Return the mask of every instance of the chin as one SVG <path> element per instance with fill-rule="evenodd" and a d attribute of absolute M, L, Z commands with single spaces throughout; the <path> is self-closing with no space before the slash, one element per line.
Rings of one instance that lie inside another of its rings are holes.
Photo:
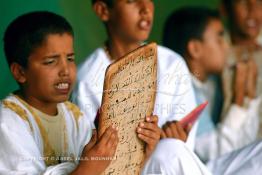
<path fill-rule="evenodd" d="M 58 103 L 61 103 L 67 101 L 68 101 L 69 97 L 69 95 L 63 95 L 58 97 L 54 100 Z"/>

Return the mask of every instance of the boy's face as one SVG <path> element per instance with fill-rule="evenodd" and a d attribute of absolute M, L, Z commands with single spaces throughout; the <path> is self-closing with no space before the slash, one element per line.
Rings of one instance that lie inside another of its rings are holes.
<path fill-rule="evenodd" d="M 223 36 L 224 30 L 223 25 L 221 21 L 217 19 L 211 19 L 206 27 L 205 31 L 203 34 L 203 38 L 201 41 L 201 45 L 202 53 L 200 61 L 203 68 L 207 74 L 213 73 L 216 74 L 222 72 L 225 62 L 226 54 L 228 46 L 225 41 Z"/>
<path fill-rule="evenodd" d="M 67 100 L 74 84 L 76 76 L 76 66 L 74 61 L 73 38 L 70 34 L 65 33 L 63 34 L 51 34 L 46 37 L 46 40 L 43 45 L 35 49 L 29 57 L 28 65 L 24 72 L 25 82 L 23 83 L 23 87 L 26 94 L 26 98 L 30 99 L 32 104 L 33 102 L 44 103 L 57 103 L 62 102 Z"/>
<path fill-rule="evenodd" d="M 107 22 L 109 30 L 110 33 L 112 38 L 117 38 L 126 42 L 139 42 L 147 40 L 151 30 L 153 22 L 154 5 L 152 0 L 115 0 L 112 8 L 109 8 L 109 17 Z"/>
<path fill-rule="evenodd" d="M 238 33 L 239 34 L 249 38 L 256 38 L 258 35 L 260 31 L 262 16 L 262 0 L 233 0 L 233 6 L 232 10 L 233 20 L 232 22 L 235 27 L 235 28 Z"/>

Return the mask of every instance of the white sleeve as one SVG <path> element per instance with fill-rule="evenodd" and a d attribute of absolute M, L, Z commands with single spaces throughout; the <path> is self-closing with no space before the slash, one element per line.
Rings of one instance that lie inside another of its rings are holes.
<path fill-rule="evenodd" d="M 212 175 L 209 171 L 205 166 L 194 153 L 185 143 L 179 140 L 173 139 L 163 139 L 158 143 L 157 147 L 150 158 L 146 163 L 144 168 L 143 169 L 142 174 L 153 174 L 174 175 Z"/>
<path fill-rule="evenodd" d="M 257 174 L 261 174 L 258 172 L 262 172 L 261 159 L 262 161 L 262 143 L 261 141 L 257 141 L 247 146 L 224 155 L 219 158 L 209 162 L 207 165 L 208 169 L 215 175 L 238 175 Z"/>
<path fill-rule="evenodd" d="M 46 167 L 44 160 L 39 147 L 36 142 L 31 131 L 29 124 L 18 116 L 18 115 L 8 110 L 2 110 L 0 117 L 0 153 L 0 174 L 25 175 L 37 175 L 35 174 L 53 175 L 68 174 L 74 170 L 76 166 L 76 162 L 67 162 L 63 163 L 53 166 Z M 89 141 L 91 133 L 85 128 L 89 128 L 90 130 L 90 125 L 86 126 L 85 122 L 81 122 L 81 125 L 79 122 L 79 132 L 81 132 L 77 138 L 80 143 L 76 143 L 80 154 L 81 155 L 82 150 L 86 143 Z"/>
<path fill-rule="evenodd" d="M 172 76 L 174 76 L 173 83 L 175 83 L 176 87 L 173 97 L 172 104 L 173 104 L 177 105 L 168 120 L 180 120 L 193 110 L 196 106 L 196 100 L 195 95 L 192 84 L 191 76 L 185 62 L 182 58 L 177 61 L 177 64 L 176 71 L 172 73 Z M 195 144 L 195 140 L 197 127 L 198 125 L 198 120 L 193 126 L 189 134 L 188 138 L 186 142 L 187 146 L 194 150 Z"/>
<path fill-rule="evenodd" d="M 41 160 L 41 154 L 33 138 L 30 128 L 26 122 L 18 116 L 12 112 L 7 112 L 1 111 L 1 115 L 0 138 L 1 138 L 0 143 L 0 172 L 8 172 L 8 174 L 37 174 L 45 172 L 45 165 L 43 160 Z"/>
<path fill-rule="evenodd" d="M 80 108 L 83 113 L 84 111 L 84 115 L 87 116 L 91 123 L 93 129 L 95 128 L 94 123 L 95 118 L 98 110 L 101 104 L 100 103 L 95 96 L 99 94 L 97 94 L 93 93 L 88 84 L 83 81 L 79 81 L 76 86 L 72 94 L 72 101 Z"/>
<path fill-rule="evenodd" d="M 242 147 L 254 141 L 256 138 L 258 131 L 259 124 L 258 109 L 260 102 L 260 98 L 250 101 L 248 109 L 243 108 L 236 105 L 231 105 L 227 114 L 223 122 L 218 125 L 217 129 L 209 133 L 204 134 L 198 137 L 196 141 L 196 151 L 203 161 L 211 160 L 219 156 Z"/>

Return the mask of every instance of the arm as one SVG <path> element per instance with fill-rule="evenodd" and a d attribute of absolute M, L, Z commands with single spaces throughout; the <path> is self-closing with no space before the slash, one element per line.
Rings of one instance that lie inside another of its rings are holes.
<path fill-rule="evenodd" d="M 137 128 L 138 137 L 143 141 L 146 143 L 146 151 L 145 149 L 146 159 L 144 160 L 147 160 L 150 156 L 154 150 L 156 146 L 159 141 L 161 132 L 161 130 L 158 126 L 157 124 L 158 122 L 158 117 L 155 115 L 151 116 L 146 117 L 146 121 L 145 122 L 141 122 Z"/>
<path fill-rule="evenodd" d="M 97 142 L 97 143 L 92 146 L 91 147 L 87 145 L 83 151 L 82 155 L 82 159 L 77 167 L 71 174 L 72 175 L 82 175 L 87 174 L 94 175 L 98 175 L 102 173 L 110 163 L 114 156 L 117 146 L 118 140 L 117 133 L 116 129 L 113 128 L 109 126 L 101 137 Z M 105 157 L 109 158 L 111 159 L 100 160 L 96 158 Z"/>

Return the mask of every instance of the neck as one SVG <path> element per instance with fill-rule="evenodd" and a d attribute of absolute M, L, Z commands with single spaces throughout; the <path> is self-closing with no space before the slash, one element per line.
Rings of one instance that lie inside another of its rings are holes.
<path fill-rule="evenodd" d="M 53 116 L 57 115 L 58 111 L 57 110 L 57 103 L 53 103 L 40 101 L 41 100 L 34 98 L 36 97 L 31 96 L 26 93 L 23 93 L 19 91 L 15 94 L 17 95 L 23 100 L 30 105 L 35 108 L 42 112 L 47 114 Z"/>
<path fill-rule="evenodd" d="M 257 46 L 257 42 L 255 38 L 253 38 L 245 36 L 240 36 L 234 33 L 231 33 L 231 40 L 233 45 L 240 46 L 251 47 L 255 47 Z"/>
<path fill-rule="evenodd" d="M 107 50 L 111 60 L 117 60 L 125 55 L 130 52 L 134 50 L 140 46 L 141 44 L 142 43 L 138 43 L 130 42 L 130 43 L 118 41 L 116 40 L 110 39 L 106 44 Z"/>
<path fill-rule="evenodd" d="M 193 62 L 188 62 L 188 66 L 190 71 L 193 75 L 195 77 L 199 80 L 199 81 L 204 82 L 206 81 L 208 76 L 207 75 L 207 74 L 204 70 L 202 66 L 201 67 L 198 63 L 191 61 Z"/>

